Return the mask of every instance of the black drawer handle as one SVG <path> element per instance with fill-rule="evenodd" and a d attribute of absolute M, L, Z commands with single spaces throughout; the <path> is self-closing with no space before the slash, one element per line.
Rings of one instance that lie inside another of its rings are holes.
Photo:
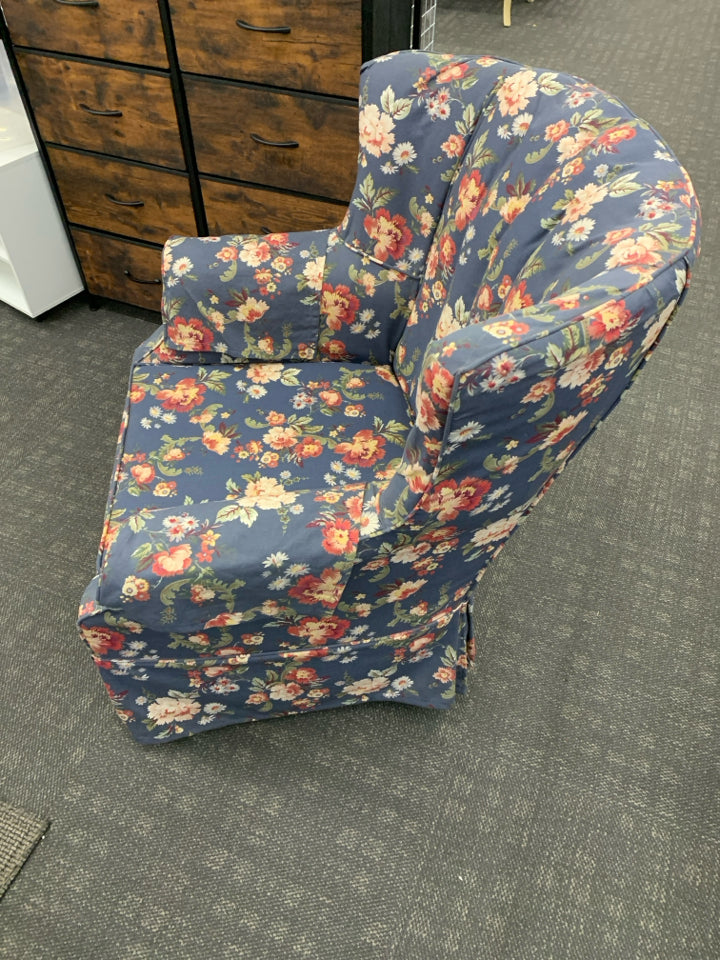
<path fill-rule="evenodd" d="M 128 279 L 135 283 L 139 284 L 154 285 L 158 285 L 162 283 L 162 279 L 143 279 L 133 276 L 130 270 L 124 269 L 124 274 Z"/>
<path fill-rule="evenodd" d="M 143 207 L 145 204 L 145 202 L 141 200 L 128 201 L 119 199 L 106 192 L 105 197 L 113 203 L 119 205 L 129 207 Z"/>
<path fill-rule="evenodd" d="M 252 140 L 259 144 L 266 146 L 292 149 L 297 148 L 301 145 L 296 140 L 281 141 L 276 141 L 267 139 L 255 133 L 251 133 L 250 136 Z"/>
<path fill-rule="evenodd" d="M 97 7 L 100 5 L 99 0 L 55 0 L 58 4 L 80 7 Z"/>
<path fill-rule="evenodd" d="M 116 110 L 101 110 L 92 108 L 83 103 L 77 104 L 81 109 L 89 114 L 98 116 L 109 117 L 122 117 L 123 115 L 122 111 Z"/>
<path fill-rule="evenodd" d="M 240 28 L 251 31 L 278 34 L 290 34 L 291 30 L 291 26 L 260 26 L 251 24 L 241 19 L 237 19 L 236 23 Z"/>

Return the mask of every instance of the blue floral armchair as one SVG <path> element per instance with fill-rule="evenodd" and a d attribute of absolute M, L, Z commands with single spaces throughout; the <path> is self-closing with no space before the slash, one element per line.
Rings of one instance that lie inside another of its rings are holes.
<path fill-rule="evenodd" d="M 618 101 L 577 78 L 489 57 L 456 57 L 404 51 L 364 65 L 361 77 L 359 173 L 346 218 L 336 230 L 168 240 L 164 253 L 163 324 L 135 354 L 97 570 L 82 600 L 79 625 L 118 712 L 139 742 L 165 741 L 230 724 L 381 699 L 445 709 L 463 689 L 473 654 L 470 597 L 486 565 L 601 419 L 610 411 L 660 336 L 685 292 L 698 244 L 699 209 L 688 176 L 656 133 Z"/>

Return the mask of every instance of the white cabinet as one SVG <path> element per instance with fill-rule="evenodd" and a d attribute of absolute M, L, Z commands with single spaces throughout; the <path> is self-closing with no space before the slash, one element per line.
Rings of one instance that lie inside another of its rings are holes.
<path fill-rule="evenodd" d="M 84 289 L 53 193 L 11 73 L 5 48 L 0 43 L 0 300 L 32 317 L 36 317 Z"/>

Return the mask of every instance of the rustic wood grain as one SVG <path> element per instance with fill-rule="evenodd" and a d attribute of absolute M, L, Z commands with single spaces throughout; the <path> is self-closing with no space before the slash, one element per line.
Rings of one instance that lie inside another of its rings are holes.
<path fill-rule="evenodd" d="M 149 247 L 129 241 L 104 236 L 75 228 L 71 231 L 82 265 L 88 289 L 92 293 L 158 311 L 161 303 L 161 285 L 155 283 L 149 284 L 135 282 L 126 275 L 125 270 L 138 280 L 159 280 L 161 273 L 161 247 Z"/>
<path fill-rule="evenodd" d="M 361 60 L 361 0 L 170 0 L 175 38 L 182 69 L 191 72 L 357 98 Z M 238 18 L 254 26 L 268 27 L 279 26 L 291 28 L 289 33 L 274 33 L 249 30 L 236 25 Z"/>
<path fill-rule="evenodd" d="M 68 5 L 51 0 L 2 0 L 2 6 L 14 43 L 18 45 L 167 68 L 168 64 L 163 33 L 156 0 L 140 0 L 130 3 L 125 0 L 102 0 L 96 7 Z"/>
<path fill-rule="evenodd" d="M 202 173 L 292 189 L 344 201 L 348 201 L 355 181 L 357 166 L 357 109 L 355 105 L 329 99 L 289 94 L 187 76 L 186 86 L 198 166 Z M 296 148 L 266 146 L 253 142 L 253 133 L 274 141 L 295 141 L 300 145 Z"/>
<path fill-rule="evenodd" d="M 346 205 L 281 193 L 267 189 L 249 187 L 201 178 L 202 190 L 210 234 L 218 235 L 233 233 L 259 233 L 311 230 L 337 226 L 342 220 L 346 210 Z"/>
<path fill-rule="evenodd" d="M 116 156 L 145 161 L 171 167 L 184 168 L 184 162 L 169 77 L 135 69 L 70 60 L 17 50 L 18 59 L 31 99 L 40 131 L 46 141 L 94 150 Z M 96 116 L 87 113 L 79 104 L 95 109 L 122 111 L 121 117 Z"/>
<path fill-rule="evenodd" d="M 56 147 L 49 147 L 49 154 L 69 222 L 113 232 L 132 238 L 163 244 L 171 234 L 192 235 L 196 230 L 187 175 L 141 166 L 131 162 L 88 155 Z M 128 201 L 142 206 L 127 206 Z"/>

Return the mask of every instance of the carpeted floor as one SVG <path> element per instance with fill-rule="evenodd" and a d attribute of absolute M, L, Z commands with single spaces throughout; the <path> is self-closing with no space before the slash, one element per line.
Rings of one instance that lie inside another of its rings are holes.
<path fill-rule="evenodd" d="M 73 626 L 77 601 L 92 571 L 132 348 L 152 329 L 144 314 L 112 303 L 92 314 L 81 300 L 66 304 L 40 325 L 0 304 L 0 340 L 5 360 L 0 388 L 0 677 L 0 802 L 32 811 L 53 825 L 0 902 L 0 956 L 5 960 L 508 960 L 715 960 L 720 954 L 719 598 L 720 418 L 718 323 L 720 243 L 717 91 L 720 87 L 720 9 L 714 0 L 541 0 L 513 3 L 513 28 L 502 28 L 500 0 L 440 0 L 435 49 L 496 54 L 580 74 L 622 97 L 668 139 L 693 176 L 705 211 L 704 253 L 685 307 L 635 387 L 515 536 L 483 581 L 476 615 L 482 654 L 467 696 L 448 714 L 438 715 L 387 704 L 231 728 L 161 747 L 141 748 L 121 729 Z"/>

